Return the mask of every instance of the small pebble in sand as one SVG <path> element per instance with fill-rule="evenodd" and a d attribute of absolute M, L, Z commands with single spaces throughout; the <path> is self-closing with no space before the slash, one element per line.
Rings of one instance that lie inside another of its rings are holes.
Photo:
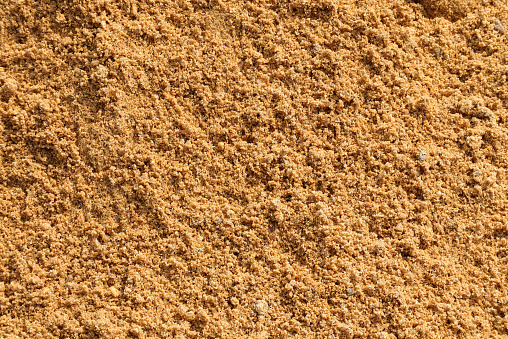
<path fill-rule="evenodd" d="M 494 29 L 501 33 L 504 33 L 505 32 L 505 28 L 504 27 L 501 23 L 498 23 L 494 25 Z"/>
<path fill-rule="evenodd" d="M 399 223 L 394 229 L 395 231 L 400 233 L 404 231 L 404 227 L 402 223 Z"/>
<path fill-rule="evenodd" d="M 260 299 L 258 300 L 257 300 L 254 306 L 254 310 L 259 314 L 263 314 L 267 312 L 269 307 L 267 302 L 265 300 L 261 299 Z"/>
<path fill-rule="evenodd" d="M 46 101 L 41 101 L 39 104 L 39 109 L 44 112 L 49 112 L 51 108 L 50 104 Z"/>
<path fill-rule="evenodd" d="M 284 216 L 282 212 L 278 211 L 274 213 L 274 215 L 275 219 L 278 224 L 282 224 L 284 221 Z"/>
<path fill-rule="evenodd" d="M 419 153 L 419 160 L 421 161 L 425 161 L 427 159 L 427 155 L 426 151 L 422 150 Z"/>
<path fill-rule="evenodd" d="M 350 287 L 346 290 L 346 294 L 349 296 L 352 296 L 354 293 L 354 289 L 351 287 Z"/>

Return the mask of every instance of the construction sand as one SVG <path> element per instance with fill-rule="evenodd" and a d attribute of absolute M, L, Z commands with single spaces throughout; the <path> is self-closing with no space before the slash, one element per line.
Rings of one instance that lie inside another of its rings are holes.
<path fill-rule="evenodd" d="M 2 0 L 0 10 L 0 338 L 507 338 L 508 332 L 508 3 L 503 0 L 251 0 Z"/>

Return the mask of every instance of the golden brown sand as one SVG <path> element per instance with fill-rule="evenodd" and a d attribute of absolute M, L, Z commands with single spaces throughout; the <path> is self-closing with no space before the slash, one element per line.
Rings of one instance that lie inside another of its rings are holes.
<path fill-rule="evenodd" d="M 0 338 L 504 338 L 508 337 L 508 3 L 503 0 L 242 0 L 2 0 L 0 6 Z"/>

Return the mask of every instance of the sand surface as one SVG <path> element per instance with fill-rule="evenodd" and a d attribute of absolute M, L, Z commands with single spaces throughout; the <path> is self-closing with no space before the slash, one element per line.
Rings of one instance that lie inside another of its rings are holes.
<path fill-rule="evenodd" d="M 2 0 L 0 8 L 0 338 L 508 338 L 508 2 L 499 0 L 56 0 Z"/>

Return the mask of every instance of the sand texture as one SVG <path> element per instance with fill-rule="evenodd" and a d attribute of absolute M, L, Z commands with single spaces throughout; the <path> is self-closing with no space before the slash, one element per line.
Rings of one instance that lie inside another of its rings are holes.
<path fill-rule="evenodd" d="M 508 338 L 508 1 L 501 0 L 1 0 L 0 5 L 0 338 Z"/>

